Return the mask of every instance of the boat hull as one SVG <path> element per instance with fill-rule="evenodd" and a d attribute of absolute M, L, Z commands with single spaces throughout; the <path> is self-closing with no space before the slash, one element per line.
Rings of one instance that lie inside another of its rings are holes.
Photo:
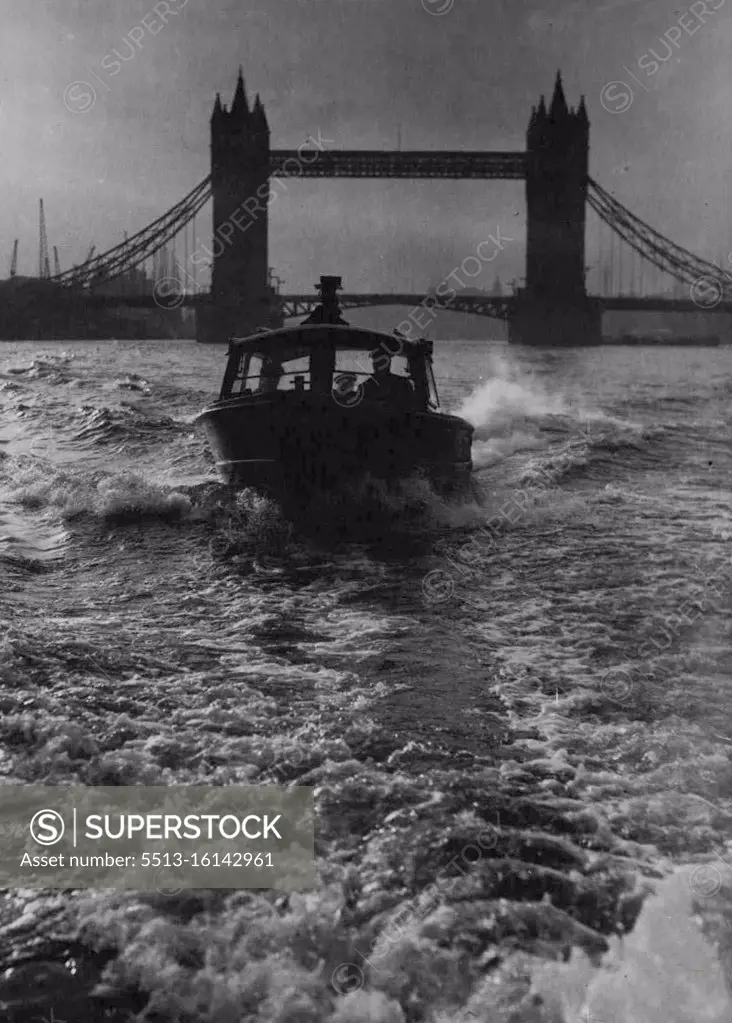
<path fill-rule="evenodd" d="M 277 493 L 299 490 L 330 490 L 369 476 L 392 483 L 418 473 L 428 478 L 439 492 L 463 492 L 470 484 L 472 426 L 458 417 L 429 411 L 395 410 L 364 404 L 345 409 L 332 400 L 318 401 L 307 395 L 274 394 L 253 402 L 251 398 L 223 400 L 203 411 L 198 418 L 214 453 L 220 475 L 226 484 Z"/>

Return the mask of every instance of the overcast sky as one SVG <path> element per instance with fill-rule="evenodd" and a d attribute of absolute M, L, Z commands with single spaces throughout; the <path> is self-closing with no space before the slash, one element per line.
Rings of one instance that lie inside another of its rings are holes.
<path fill-rule="evenodd" d="M 45 198 L 50 243 L 58 245 L 63 267 L 80 260 L 92 242 L 103 250 L 151 221 L 190 190 L 209 170 L 209 117 L 217 89 L 229 101 L 241 62 L 251 98 L 259 90 L 270 118 L 273 148 L 295 147 L 318 131 L 344 148 L 396 148 L 399 125 L 403 148 L 523 149 L 530 108 L 541 92 L 550 93 L 557 68 L 562 68 L 570 104 L 585 92 L 591 125 L 591 174 L 636 212 L 675 240 L 710 258 L 725 259 L 732 246 L 727 182 L 732 174 L 732 0 L 679 5 L 669 0 L 344 0 L 169 0 L 166 25 L 154 14 L 155 0 L 3 0 L 3 31 L 0 37 L 0 275 L 6 275 L 14 237 L 21 238 L 21 272 L 36 272 L 38 241 L 38 198 Z M 271 262 L 291 290 L 309 289 L 320 273 L 341 272 L 348 290 L 421 288 L 440 280 L 497 228 L 512 241 L 477 284 L 489 285 L 495 270 L 505 279 L 522 274 L 524 221 L 523 183 L 509 182 L 292 181 L 271 209 Z M 202 241 L 211 233 L 207 216 L 198 226 Z"/>

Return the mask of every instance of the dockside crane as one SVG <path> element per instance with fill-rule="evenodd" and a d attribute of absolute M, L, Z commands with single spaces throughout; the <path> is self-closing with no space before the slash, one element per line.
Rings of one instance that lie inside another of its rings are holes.
<path fill-rule="evenodd" d="M 48 244 L 44 206 L 44 201 L 41 197 L 39 205 L 39 278 L 46 279 L 50 278 L 50 268 Z"/>
<path fill-rule="evenodd" d="M 73 270 L 78 270 L 80 266 L 82 266 L 89 262 L 93 257 L 96 250 L 96 246 L 94 243 L 89 249 L 86 257 L 82 264 L 73 264 Z M 72 279 L 75 283 L 78 279 L 78 275 L 73 275 L 75 276 Z"/>
<path fill-rule="evenodd" d="M 10 267 L 10 277 L 13 278 L 17 275 L 18 260 L 18 256 L 19 240 L 15 238 L 13 249 Z"/>

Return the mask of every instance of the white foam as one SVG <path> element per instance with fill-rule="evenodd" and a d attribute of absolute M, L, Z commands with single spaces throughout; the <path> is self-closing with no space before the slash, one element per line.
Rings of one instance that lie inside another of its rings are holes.
<path fill-rule="evenodd" d="M 691 888 L 692 867 L 681 868 L 659 885 L 656 894 L 648 899 L 631 934 L 624 939 L 612 939 L 611 948 L 598 972 L 582 952 L 575 953 L 568 964 L 550 964 L 539 970 L 535 979 L 535 989 L 563 1021 L 594 1020 L 604 1023 L 728 1023 L 732 1016 L 732 1004 L 725 984 L 723 968 L 715 948 L 702 934 L 694 913 L 695 908 Z"/>
<path fill-rule="evenodd" d="M 489 379 L 477 387 L 460 405 L 457 412 L 479 429 L 505 426 L 518 419 L 533 418 L 548 415 L 566 415 L 570 413 L 570 408 L 564 396 L 558 393 L 550 393 L 537 379 L 519 367 L 495 355 L 490 360 Z"/>

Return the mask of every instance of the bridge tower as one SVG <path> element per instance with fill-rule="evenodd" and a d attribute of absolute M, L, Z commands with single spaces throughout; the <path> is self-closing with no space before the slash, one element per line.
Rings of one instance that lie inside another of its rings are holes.
<path fill-rule="evenodd" d="M 247 98 L 243 75 L 240 68 L 235 94 L 229 111 L 217 95 L 211 119 L 211 174 L 213 198 L 213 224 L 211 305 L 198 309 L 197 336 L 198 342 L 225 342 L 229 336 L 241 336 L 274 325 L 275 308 L 269 278 L 268 243 L 268 203 L 270 168 L 270 133 L 265 111 L 258 94 L 251 109 Z"/>
<path fill-rule="evenodd" d="M 526 166 L 527 237 L 525 287 L 517 293 L 517 304 L 509 325 L 509 339 L 517 343 L 558 345 L 601 342 L 601 310 L 587 295 L 585 284 L 585 230 L 589 151 L 589 122 L 583 97 L 576 111 L 568 107 L 559 72 L 550 106 L 547 111 L 543 95 L 532 113 L 527 133 Z"/>

